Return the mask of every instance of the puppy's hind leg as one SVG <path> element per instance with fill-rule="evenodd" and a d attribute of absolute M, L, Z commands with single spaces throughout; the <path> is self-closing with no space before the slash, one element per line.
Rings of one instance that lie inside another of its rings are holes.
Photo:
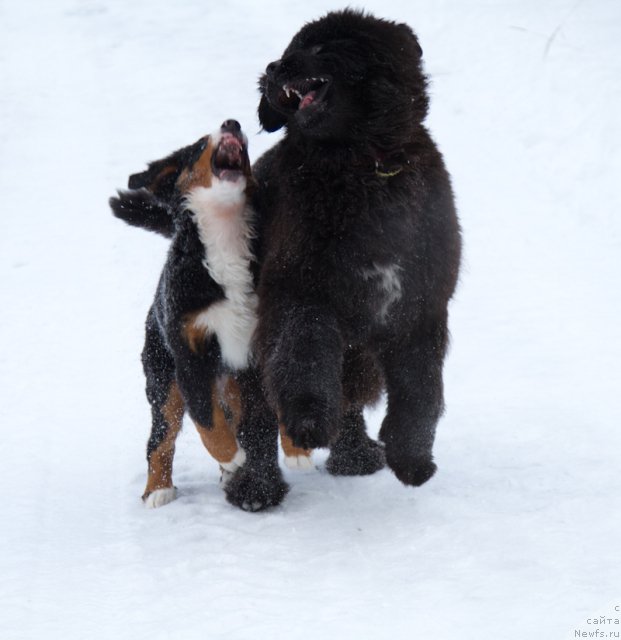
<path fill-rule="evenodd" d="M 194 423 L 205 429 L 213 429 L 213 407 L 212 396 L 217 372 L 221 367 L 220 354 L 218 344 L 213 336 L 209 336 L 196 347 L 182 343 L 175 346 L 175 374 L 190 416 Z"/>
<path fill-rule="evenodd" d="M 181 428 L 184 411 L 184 402 L 179 388 L 175 380 L 172 359 L 168 354 L 155 327 L 147 325 L 147 339 L 143 355 L 144 368 L 147 379 L 147 395 L 152 411 L 152 428 L 147 447 L 148 475 L 146 487 L 142 498 L 146 506 L 152 508 L 162 506 L 174 500 L 176 493 L 172 480 L 173 462 L 176 438 Z"/>
<path fill-rule="evenodd" d="M 222 478 L 224 485 L 229 480 L 236 470 L 244 464 L 246 457 L 245 451 L 239 444 L 236 437 L 236 431 L 241 415 L 241 409 L 238 405 L 239 401 L 239 389 L 230 378 L 224 383 L 227 389 L 220 389 L 220 379 L 212 387 L 212 419 L 211 428 L 207 428 L 195 421 L 195 424 L 204 446 L 219 464 L 222 472 Z M 226 413 L 225 411 L 224 402 L 226 402 Z"/>

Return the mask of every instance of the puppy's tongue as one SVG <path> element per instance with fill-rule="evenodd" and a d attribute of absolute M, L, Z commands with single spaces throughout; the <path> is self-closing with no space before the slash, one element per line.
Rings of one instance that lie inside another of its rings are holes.
<path fill-rule="evenodd" d="M 300 110 L 305 108 L 311 104 L 314 100 L 316 96 L 316 91 L 311 91 L 305 95 L 304 96 L 300 102 L 299 107 L 298 107 Z"/>

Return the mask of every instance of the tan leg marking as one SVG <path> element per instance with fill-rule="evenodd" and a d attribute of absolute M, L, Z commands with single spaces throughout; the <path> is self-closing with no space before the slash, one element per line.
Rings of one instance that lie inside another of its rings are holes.
<path fill-rule="evenodd" d="M 195 312 L 197 313 L 187 314 L 184 318 L 181 331 L 186 342 L 193 353 L 199 353 L 204 343 L 207 333 L 207 328 L 203 325 L 201 326 L 197 324 L 197 319 L 201 312 Z"/>
<path fill-rule="evenodd" d="M 218 389 L 221 402 L 228 408 L 232 416 L 231 425 L 235 434 L 242 415 L 241 392 L 238 383 L 230 376 L 222 377 L 218 382 Z"/>
<path fill-rule="evenodd" d="M 155 451 L 151 453 L 148 464 L 148 478 L 146 487 L 143 497 L 143 501 L 155 490 L 173 487 L 172 478 L 172 472 L 176 438 L 181 428 L 184 411 L 184 402 L 178 386 L 175 381 L 171 386 L 167 400 L 161 410 L 168 429 L 166 436 Z"/>
<path fill-rule="evenodd" d="M 213 387 L 212 392 L 212 411 L 213 427 L 209 429 L 195 422 L 196 427 L 204 445 L 214 459 L 222 465 L 230 463 L 235 457 L 238 452 L 239 448 L 235 435 L 233 427 L 226 419 L 224 411 L 221 404 L 216 382 Z"/>

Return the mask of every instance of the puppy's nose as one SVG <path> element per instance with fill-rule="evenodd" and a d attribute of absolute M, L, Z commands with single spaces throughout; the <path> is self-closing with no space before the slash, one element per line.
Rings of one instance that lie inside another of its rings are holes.
<path fill-rule="evenodd" d="M 239 122 L 235 120 L 231 119 L 227 120 L 222 124 L 221 129 L 222 132 L 235 133 L 239 133 L 241 130 L 241 126 Z"/>
<path fill-rule="evenodd" d="M 281 60 L 277 60 L 268 64 L 266 68 L 266 72 L 268 76 L 273 76 L 276 72 L 281 64 Z"/>

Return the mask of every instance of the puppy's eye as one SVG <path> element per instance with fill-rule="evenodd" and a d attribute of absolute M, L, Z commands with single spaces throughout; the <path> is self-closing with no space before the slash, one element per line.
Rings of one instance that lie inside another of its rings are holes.
<path fill-rule="evenodd" d="M 323 45 L 316 45 L 312 47 L 311 46 L 310 53 L 313 55 L 320 54 L 323 49 Z"/>

